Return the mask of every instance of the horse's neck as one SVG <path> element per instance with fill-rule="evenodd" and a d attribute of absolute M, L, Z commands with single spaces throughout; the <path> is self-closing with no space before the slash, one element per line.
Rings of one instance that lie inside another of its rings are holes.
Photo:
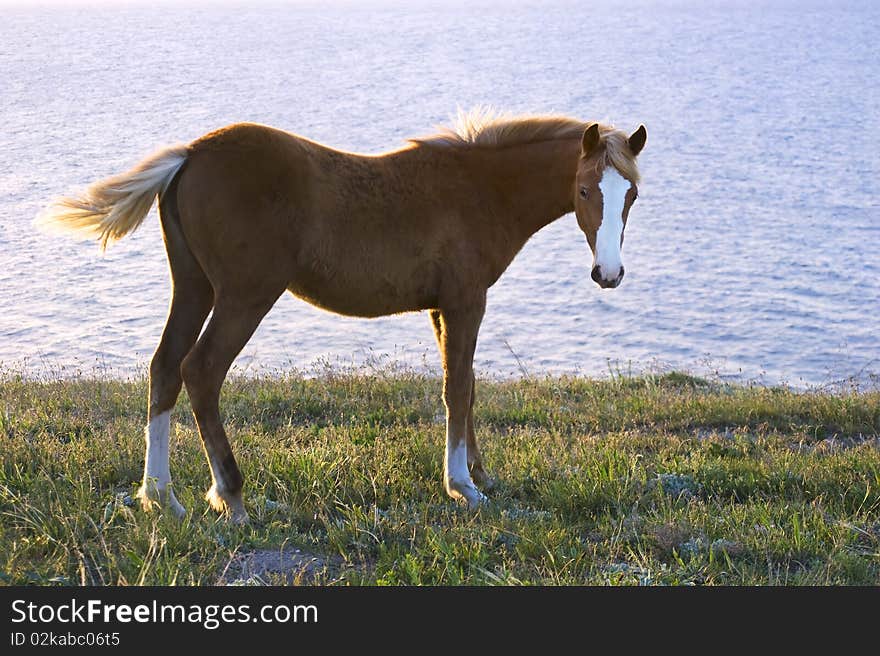
<path fill-rule="evenodd" d="M 572 211 L 576 171 L 581 150 L 580 139 L 559 139 L 492 149 L 474 149 L 473 179 L 485 189 L 491 190 L 490 199 L 499 220 L 508 225 L 514 241 L 518 241 L 517 250 L 535 233 L 553 221 Z"/>

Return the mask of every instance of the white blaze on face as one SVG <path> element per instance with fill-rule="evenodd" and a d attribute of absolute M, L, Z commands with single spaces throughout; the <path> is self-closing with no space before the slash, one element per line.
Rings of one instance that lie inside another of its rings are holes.
<path fill-rule="evenodd" d="M 607 167 L 599 184 L 603 199 L 603 219 L 597 232 L 594 259 L 594 266 L 599 266 L 602 277 L 610 281 L 617 278 L 622 267 L 621 240 L 624 227 L 623 216 L 626 195 L 632 184 L 612 167 Z"/>

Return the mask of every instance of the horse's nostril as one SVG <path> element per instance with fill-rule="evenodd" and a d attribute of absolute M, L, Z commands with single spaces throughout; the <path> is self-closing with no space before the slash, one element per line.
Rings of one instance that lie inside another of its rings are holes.
<path fill-rule="evenodd" d="M 622 266 L 621 266 L 618 278 L 618 280 L 622 279 L 625 273 L 625 268 Z"/>
<path fill-rule="evenodd" d="M 597 283 L 600 283 L 601 277 L 600 267 L 598 265 L 593 267 L 591 274 L 592 280 Z"/>

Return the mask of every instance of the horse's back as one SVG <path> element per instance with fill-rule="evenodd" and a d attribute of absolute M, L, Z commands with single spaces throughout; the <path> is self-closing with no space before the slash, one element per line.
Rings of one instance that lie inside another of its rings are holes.
<path fill-rule="evenodd" d="M 337 313 L 359 316 L 377 316 L 435 306 L 438 283 L 436 240 L 419 216 L 407 211 L 408 195 L 382 159 L 337 151 L 284 131 L 244 122 L 211 133 L 194 142 L 178 184 L 178 205 L 187 242 L 215 286 L 249 287 L 279 284 L 312 304 Z"/>

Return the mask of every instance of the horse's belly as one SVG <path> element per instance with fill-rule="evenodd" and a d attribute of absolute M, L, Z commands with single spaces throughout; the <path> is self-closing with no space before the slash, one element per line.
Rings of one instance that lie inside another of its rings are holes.
<path fill-rule="evenodd" d="M 315 306 L 338 314 L 362 317 L 374 317 L 433 308 L 437 306 L 436 286 L 431 276 L 419 271 L 400 280 L 378 274 L 365 266 L 359 275 L 346 276 L 334 275 L 319 275 L 299 276 L 287 286 L 291 293 Z"/>

